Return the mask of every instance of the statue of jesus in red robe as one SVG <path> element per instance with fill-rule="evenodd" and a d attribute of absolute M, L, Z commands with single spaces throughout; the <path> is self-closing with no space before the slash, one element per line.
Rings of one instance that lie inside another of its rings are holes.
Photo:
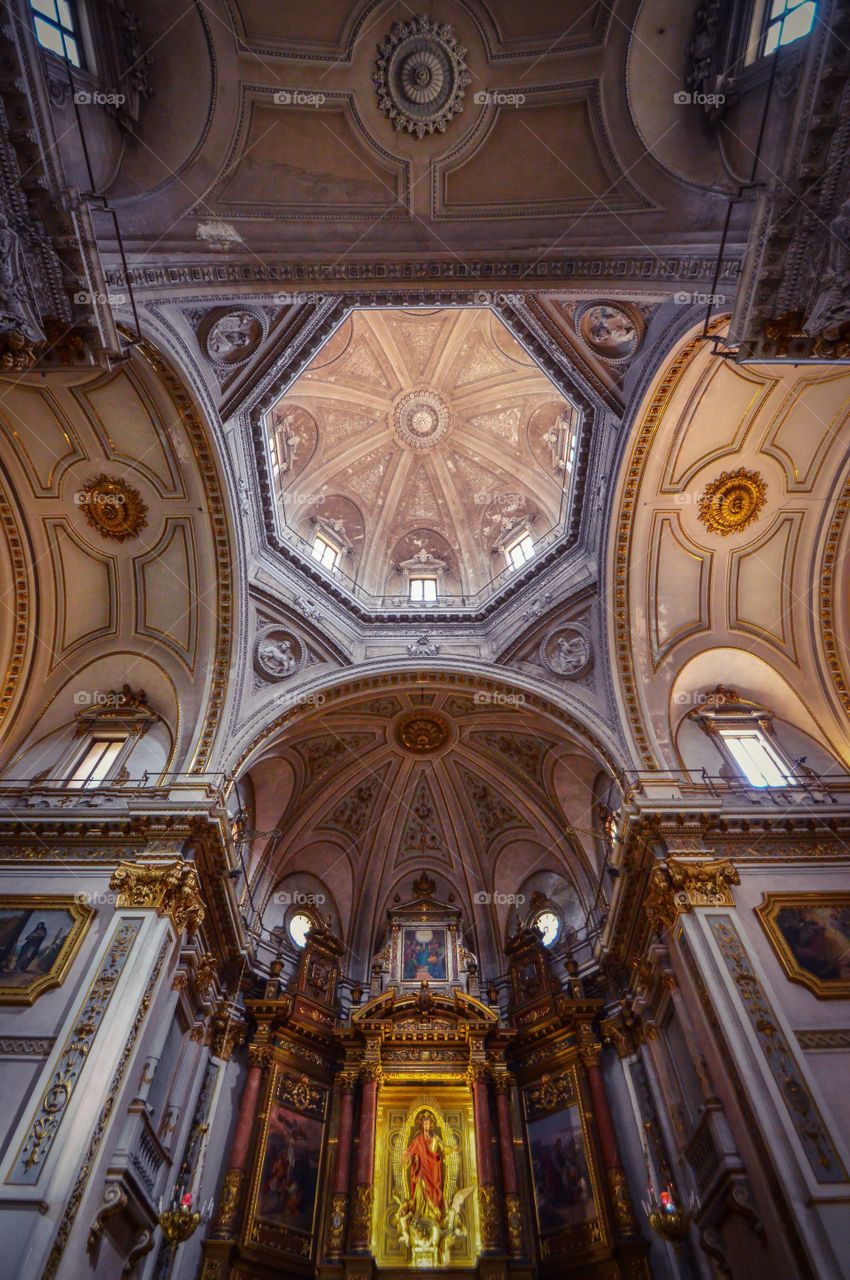
<path fill-rule="evenodd" d="M 435 1133 L 435 1118 L 432 1112 L 425 1110 L 417 1117 L 418 1131 L 406 1150 L 404 1163 L 410 1170 L 410 1199 L 408 1203 L 417 1217 L 429 1217 L 440 1224 L 445 1213 L 444 1180 L 445 1175 L 443 1153 L 454 1148 L 448 1147 Z"/>

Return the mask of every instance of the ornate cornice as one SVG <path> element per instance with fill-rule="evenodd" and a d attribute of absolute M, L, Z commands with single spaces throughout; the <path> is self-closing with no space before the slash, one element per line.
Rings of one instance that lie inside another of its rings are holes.
<path fill-rule="evenodd" d="M 170 862 L 155 864 L 121 862 L 110 878 L 110 888 L 118 892 L 117 905 L 119 909 L 154 908 L 160 917 L 169 916 L 178 934 L 185 928 L 189 936 L 193 935 L 204 919 L 205 909 L 200 894 L 200 886 L 195 868 L 179 859 Z"/>
<path fill-rule="evenodd" d="M 648 916 L 668 929 L 680 913 L 687 913 L 698 907 L 735 906 L 729 885 L 740 885 L 740 878 L 734 863 L 728 860 L 705 860 L 669 858 L 655 866 L 651 874 L 645 906 Z"/>

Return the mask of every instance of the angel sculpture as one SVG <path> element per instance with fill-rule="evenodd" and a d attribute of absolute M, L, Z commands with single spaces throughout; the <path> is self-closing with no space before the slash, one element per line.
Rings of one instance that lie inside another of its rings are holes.
<path fill-rule="evenodd" d="M 413 1266 L 448 1266 L 453 1242 L 466 1236 L 467 1228 L 462 1212 L 463 1203 L 473 1190 L 473 1186 L 457 1189 L 460 1144 L 446 1142 L 439 1136 L 437 1119 L 433 1111 L 424 1108 L 414 1118 L 415 1134 L 407 1146 L 400 1140 L 394 1145 L 393 1160 L 396 1193 L 393 1197 L 396 1204 L 395 1219 L 400 1240 L 411 1252 Z"/>

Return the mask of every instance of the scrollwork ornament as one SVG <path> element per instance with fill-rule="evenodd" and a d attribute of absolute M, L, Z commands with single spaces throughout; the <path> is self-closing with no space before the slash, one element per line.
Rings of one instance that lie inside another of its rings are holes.
<path fill-rule="evenodd" d="M 212 1235 L 220 1237 L 228 1237 L 232 1235 L 236 1225 L 243 1175 L 242 1169 L 232 1168 L 226 1172 L 222 1185 L 217 1214 L 213 1226 Z"/>
<path fill-rule="evenodd" d="M 333 1193 L 331 1201 L 329 1219 L 328 1244 L 329 1252 L 334 1255 L 340 1254 L 344 1248 L 346 1227 L 348 1215 L 348 1195 L 344 1193 Z"/>
<path fill-rule="evenodd" d="M 487 1185 L 478 1187 L 479 1212 L 482 1242 L 485 1249 L 491 1250 L 497 1248 L 499 1244 L 499 1219 L 496 1190 L 494 1186 Z"/>
<path fill-rule="evenodd" d="M 638 1233 L 639 1229 L 634 1213 L 624 1171 L 621 1167 L 611 1167 L 608 1171 L 608 1178 L 615 1223 L 618 1231 L 624 1235 L 632 1235 Z"/>
<path fill-rule="evenodd" d="M 563 1075 L 554 1080 L 548 1074 L 542 1076 L 538 1084 L 528 1092 L 528 1100 L 533 1110 L 540 1111 L 550 1111 L 564 1107 L 575 1101 L 575 1092 L 573 1080 L 570 1075 Z"/>
<path fill-rule="evenodd" d="M 159 864 L 120 863 L 110 878 L 110 888 L 118 893 L 116 906 L 120 909 L 155 908 L 159 917 L 170 916 L 178 935 L 184 928 L 190 938 L 204 920 L 205 910 L 200 894 L 200 886 L 195 868 L 181 859 Z"/>
<path fill-rule="evenodd" d="M 355 1189 L 351 1213 L 352 1233 L 353 1242 L 355 1246 L 368 1247 L 371 1224 L 372 1202 L 372 1187 L 367 1184 L 359 1184 Z"/>
<path fill-rule="evenodd" d="M 521 1256 L 523 1251 L 522 1232 L 522 1219 L 519 1195 L 513 1194 L 504 1195 L 505 1219 L 509 1250 L 512 1256 Z"/>

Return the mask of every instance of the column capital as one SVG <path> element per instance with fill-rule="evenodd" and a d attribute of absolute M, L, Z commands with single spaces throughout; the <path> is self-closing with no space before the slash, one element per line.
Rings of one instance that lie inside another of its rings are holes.
<path fill-rule="evenodd" d="M 651 873 L 645 905 L 649 918 L 666 929 L 672 926 L 679 913 L 690 913 L 694 908 L 727 906 L 731 908 L 735 905 L 730 886 L 740 884 L 740 878 L 734 863 L 727 859 L 703 859 L 696 857 L 679 857 L 673 856 L 657 863 Z"/>
<path fill-rule="evenodd" d="M 185 929 L 189 937 L 193 936 L 204 919 L 205 912 L 197 872 L 192 864 L 178 858 L 168 861 L 147 863 L 121 862 L 111 875 L 109 888 L 117 892 L 116 906 L 120 909 L 155 909 L 160 917 L 169 916 L 178 935 Z"/>

